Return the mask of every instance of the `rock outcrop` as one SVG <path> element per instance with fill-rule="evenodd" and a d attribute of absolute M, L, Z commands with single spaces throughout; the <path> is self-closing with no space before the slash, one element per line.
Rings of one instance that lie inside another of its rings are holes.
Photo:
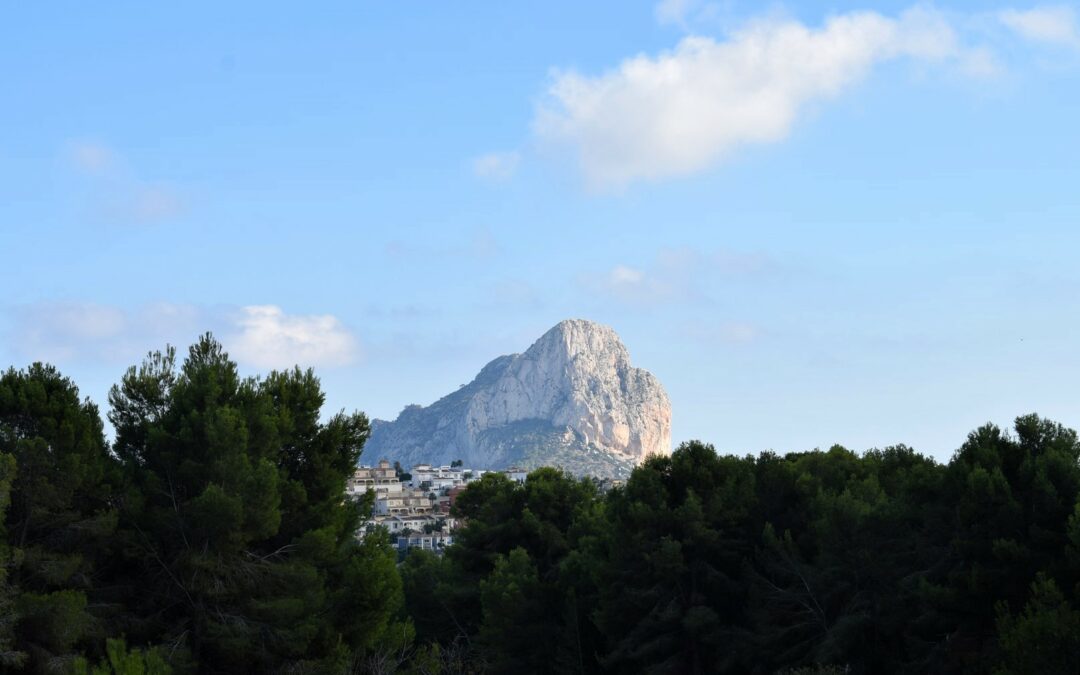
<path fill-rule="evenodd" d="M 549 330 L 524 353 L 499 357 L 486 365 L 472 382 L 426 407 L 408 405 L 394 422 L 374 420 L 372 435 L 363 452 L 366 462 L 385 457 L 408 466 L 418 463 L 447 464 L 459 458 L 469 467 L 492 469 L 557 465 L 581 475 L 622 476 L 649 454 L 668 454 L 671 450 L 671 403 L 659 381 L 647 371 L 631 366 L 627 350 L 612 328 L 584 320 L 566 320 Z"/>

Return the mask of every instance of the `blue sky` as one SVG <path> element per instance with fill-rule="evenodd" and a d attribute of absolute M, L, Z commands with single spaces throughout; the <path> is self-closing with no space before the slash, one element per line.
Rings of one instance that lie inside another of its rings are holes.
<path fill-rule="evenodd" d="M 321 374 L 330 405 L 391 419 L 407 403 L 427 404 L 467 381 L 492 357 L 521 350 L 562 318 L 586 317 L 615 327 L 638 365 L 655 372 L 672 396 L 674 441 L 702 438 L 726 452 L 790 451 L 841 443 L 858 450 L 901 442 L 945 460 L 975 426 L 1033 411 L 1079 426 L 1080 246 L 1080 36 L 1075 5 L 824 3 L 773 4 L 666 0 L 658 3 L 337 3 L 314 9 L 283 4 L 26 4 L 6 9 L 0 25 L 0 364 L 53 361 L 103 406 L 108 386 L 147 351 L 213 330 L 249 374 L 300 362 Z"/>

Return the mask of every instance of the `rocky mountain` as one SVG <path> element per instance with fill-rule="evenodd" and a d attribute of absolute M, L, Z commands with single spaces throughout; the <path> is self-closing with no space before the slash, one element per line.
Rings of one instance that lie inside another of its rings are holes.
<path fill-rule="evenodd" d="M 488 363 L 473 381 L 427 407 L 412 405 L 405 408 L 394 422 L 374 420 L 372 434 L 363 451 L 365 462 L 385 458 L 410 466 L 417 463 L 446 464 L 460 458 L 466 466 L 493 469 L 555 465 L 580 475 L 623 477 L 647 455 L 671 453 L 671 404 L 661 384 L 650 372 L 631 366 L 628 352 L 612 328 L 584 320 L 566 320 L 549 330 L 522 354 L 502 356 Z"/>

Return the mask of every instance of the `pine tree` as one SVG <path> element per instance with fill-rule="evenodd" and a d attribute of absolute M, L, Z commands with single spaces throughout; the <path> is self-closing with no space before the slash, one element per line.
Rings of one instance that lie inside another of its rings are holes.
<path fill-rule="evenodd" d="M 345 498 L 345 486 L 369 432 L 368 420 L 360 413 L 318 419 L 325 398 L 312 371 L 274 372 L 265 379 L 242 379 L 220 344 L 208 335 L 195 344 L 178 370 L 173 350 L 151 354 L 140 368 L 131 368 L 110 394 L 111 419 L 117 431 L 116 452 L 123 460 L 129 482 L 122 522 L 127 553 L 123 574 L 129 581 L 129 623 L 122 628 L 141 643 L 167 645 L 174 666 L 181 670 L 197 667 L 206 672 L 263 672 L 284 668 L 342 669 L 355 652 L 370 649 L 403 626 L 394 623 L 401 603 L 401 588 L 389 542 L 373 536 L 359 543 L 354 535 L 362 515 L 357 505 Z"/>
<path fill-rule="evenodd" d="M 99 565 L 107 554 L 116 521 L 115 497 L 118 478 L 116 462 L 108 452 L 97 407 L 88 401 L 80 401 L 77 387 L 53 367 L 36 363 L 24 371 L 9 370 L 0 377 L 0 458 L 4 458 L 3 472 L 10 476 L 10 499 L 3 521 L 8 548 L 6 594 L 10 608 L 7 617 L 14 615 L 15 651 L 27 655 L 31 668 L 42 671 L 64 666 L 101 631 L 101 618 L 89 610 L 88 597 L 97 594 Z"/>
<path fill-rule="evenodd" d="M 634 471 L 625 489 L 611 494 L 609 506 L 612 540 L 609 566 L 603 576 L 599 622 L 611 645 L 604 665 L 619 672 L 728 672 L 739 665 L 751 643 L 745 631 L 747 585 L 742 577 L 748 555 L 745 521 L 754 504 L 754 483 L 750 462 L 732 457 L 718 457 L 711 446 L 693 442 L 681 445 L 670 457 L 652 457 Z"/>
<path fill-rule="evenodd" d="M 493 673 L 525 672 L 541 674 L 554 672 L 552 659 L 559 636 L 557 614 L 554 610 L 551 595 L 544 593 L 536 568 L 525 549 L 519 547 L 496 559 L 494 570 L 480 585 L 483 617 L 479 635 Z"/>
<path fill-rule="evenodd" d="M 16 650 L 14 633 L 17 616 L 14 611 L 14 591 L 9 583 L 8 572 L 12 564 L 11 552 L 8 544 L 4 525 L 6 512 L 10 503 L 11 487 L 16 471 L 14 456 L 0 452 L 0 669 L 12 669 L 22 666 L 26 659 L 26 653 Z"/>
<path fill-rule="evenodd" d="M 1002 660 L 994 671 L 995 675 L 1041 675 L 1047 673 L 1080 673 L 1080 613 L 1071 607 L 1053 580 L 1040 574 L 1031 585 L 1031 597 L 1019 615 L 1011 615 L 1003 602 L 998 605 L 997 628 Z"/>
<path fill-rule="evenodd" d="M 106 654 L 101 663 L 93 665 L 84 657 L 76 658 L 72 668 L 74 675 L 170 675 L 173 671 L 168 665 L 160 647 L 145 651 L 138 649 L 129 649 L 123 639 L 111 638 L 106 641 Z"/>

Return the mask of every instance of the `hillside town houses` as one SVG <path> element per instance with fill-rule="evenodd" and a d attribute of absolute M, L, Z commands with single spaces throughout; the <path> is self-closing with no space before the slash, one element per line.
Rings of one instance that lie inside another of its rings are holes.
<path fill-rule="evenodd" d="M 420 548 L 439 551 L 453 542 L 453 533 L 458 525 L 457 519 L 449 514 L 456 497 L 471 481 L 479 479 L 487 471 L 476 471 L 458 466 L 433 466 L 429 464 L 416 464 L 406 473 L 383 458 L 376 466 L 359 466 L 347 484 L 347 495 L 353 498 L 360 498 L 368 493 L 374 493 L 371 519 L 362 524 L 358 536 L 362 537 L 377 527 L 386 527 L 399 549 Z M 514 467 L 503 472 L 512 480 L 523 482 L 528 472 Z"/>

